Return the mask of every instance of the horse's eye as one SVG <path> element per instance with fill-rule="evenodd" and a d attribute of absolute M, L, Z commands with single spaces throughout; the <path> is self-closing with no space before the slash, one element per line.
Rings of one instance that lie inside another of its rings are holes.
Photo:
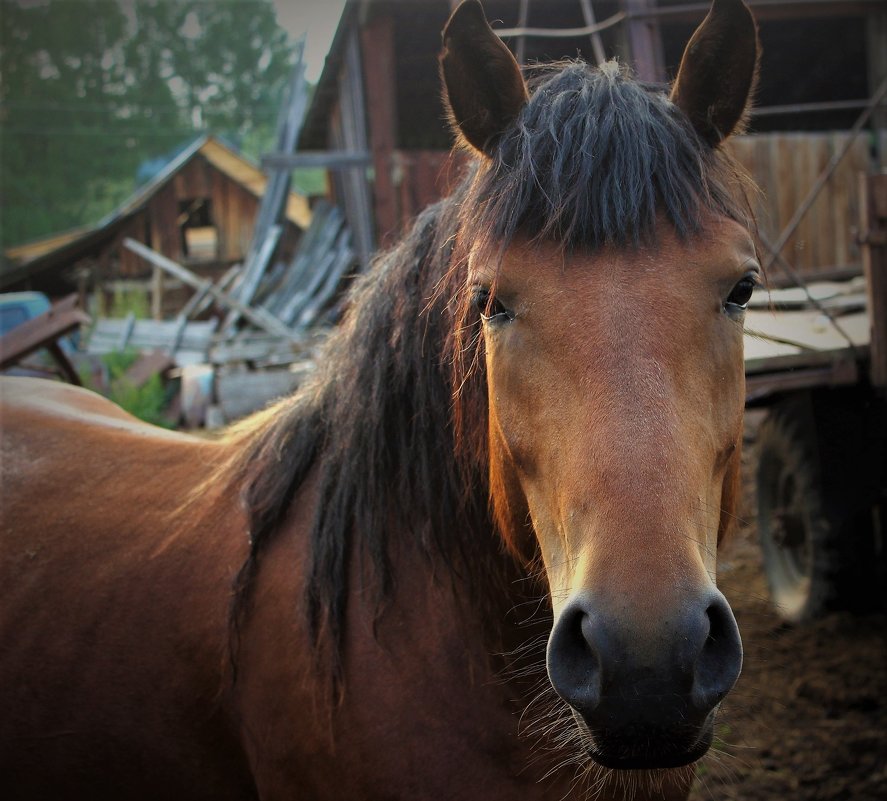
<path fill-rule="evenodd" d="M 757 283 L 754 278 L 750 276 L 746 276 L 736 284 L 730 293 L 724 305 L 726 310 L 735 312 L 745 310 L 751 298 Z"/>
<path fill-rule="evenodd" d="M 513 320 L 514 316 L 495 296 L 491 296 L 489 289 L 478 287 L 472 290 L 472 303 L 484 321 L 498 323 Z"/>

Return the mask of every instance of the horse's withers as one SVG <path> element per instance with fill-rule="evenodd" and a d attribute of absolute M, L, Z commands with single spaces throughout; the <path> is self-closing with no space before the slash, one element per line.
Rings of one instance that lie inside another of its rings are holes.
<path fill-rule="evenodd" d="M 601 203 L 611 203 L 636 229 L 621 242 L 605 227 L 587 232 L 580 212 L 568 217 L 561 209 L 584 190 L 561 190 L 556 178 L 602 182 L 599 173 L 569 167 L 560 140 L 585 138 L 603 153 L 597 167 L 619 173 L 621 154 L 600 134 L 587 132 L 598 120 L 565 132 L 528 103 L 517 66 L 486 25 L 478 6 L 470 2 L 457 11 L 444 34 L 442 68 L 454 121 L 466 143 L 481 153 L 481 184 L 485 169 L 518 194 L 529 184 L 547 189 L 548 208 L 524 207 L 502 226 L 506 235 L 473 245 L 469 260 L 468 290 L 482 319 L 488 389 L 491 491 L 497 518 L 507 537 L 531 530 L 549 582 L 555 621 L 548 644 L 547 667 L 554 690 L 571 706 L 590 756 L 609 768 L 670 768 L 693 762 L 709 749 L 714 711 L 740 675 L 742 652 L 737 626 L 727 601 L 715 586 L 715 552 L 735 508 L 744 397 L 741 314 L 758 270 L 748 227 L 728 214 L 705 213 L 683 231 L 671 199 L 659 197 L 649 232 L 630 217 L 632 199 L 590 193 L 584 211 L 599 215 Z M 752 86 L 757 56 L 756 27 L 741 0 L 718 0 L 688 47 L 668 107 L 652 110 L 648 138 L 667 128 L 680 113 L 705 158 L 740 124 Z M 550 153 L 519 175 L 521 155 L 544 140 L 551 133 Z M 575 104 L 585 86 L 578 82 L 569 95 L 544 86 L 536 91 L 550 103 Z M 481 79 L 470 81 L 464 53 L 484 53 L 491 63 Z M 508 208 L 501 191 L 486 194 L 488 204 Z M 619 82 L 619 68 L 608 64 L 601 81 Z M 665 144 L 664 170 L 679 159 Z M 635 189 L 628 180 L 613 188 L 630 196 Z"/>

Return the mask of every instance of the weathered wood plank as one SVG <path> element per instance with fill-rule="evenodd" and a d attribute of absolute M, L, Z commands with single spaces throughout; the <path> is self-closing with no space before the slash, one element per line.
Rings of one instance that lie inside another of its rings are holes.
<path fill-rule="evenodd" d="M 859 249 L 854 240 L 854 229 L 858 227 L 858 207 L 857 176 L 860 171 L 870 171 L 874 168 L 867 136 L 853 136 L 847 132 L 831 133 L 794 133 L 760 134 L 732 139 L 727 146 L 737 160 L 751 175 L 761 189 L 761 193 L 750 198 L 762 236 L 775 244 L 791 222 L 800 205 L 833 159 L 846 149 L 846 154 L 840 161 L 819 195 L 812 202 L 809 210 L 797 220 L 796 228 L 783 244 L 780 253 L 801 275 L 808 276 L 860 265 Z M 774 277 L 782 274 L 779 265 L 774 263 L 772 270 Z"/>
<path fill-rule="evenodd" d="M 58 338 L 75 330 L 90 320 L 89 316 L 77 307 L 78 299 L 77 294 L 72 294 L 42 314 L 29 320 L 14 328 L 0 338 L 0 371 L 17 363 L 22 359 L 41 348 L 47 348 L 64 376 L 70 383 L 81 384 L 79 377 L 67 356 L 57 344 Z"/>
<path fill-rule="evenodd" d="M 375 214 L 379 240 L 384 244 L 391 241 L 398 228 L 397 206 L 390 157 L 395 148 L 396 108 L 394 38 L 393 18 L 383 15 L 377 15 L 369 20 L 361 32 L 363 67 L 367 96 L 375 100 L 368 106 L 369 126 L 374 165 L 374 183 L 373 187 Z"/>
<path fill-rule="evenodd" d="M 279 153 L 272 153 L 261 157 L 262 168 L 273 169 L 287 169 L 310 168 L 343 169 L 364 168 L 373 162 L 368 151 L 319 151 L 315 152 L 305 151 L 291 154 Z"/>
<path fill-rule="evenodd" d="M 150 262 L 172 274 L 190 286 L 198 290 L 204 289 L 220 303 L 228 308 L 233 309 L 256 326 L 273 334 L 298 340 L 298 335 L 265 310 L 251 308 L 217 287 L 207 280 L 200 278 L 189 270 L 127 237 L 123 244 Z"/>

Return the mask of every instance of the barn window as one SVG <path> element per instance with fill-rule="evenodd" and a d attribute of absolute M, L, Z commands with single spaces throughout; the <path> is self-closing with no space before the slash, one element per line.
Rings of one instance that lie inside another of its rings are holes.
<path fill-rule="evenodd" d="M 181 234 L 182 252 L 185 258 L 191 261 L 211 261 L 218 258 L 218 233 L 213 221 L 211 200 L 207 198 L 194 198 L 179 201 L 179 212 L 177 220 Z"/>

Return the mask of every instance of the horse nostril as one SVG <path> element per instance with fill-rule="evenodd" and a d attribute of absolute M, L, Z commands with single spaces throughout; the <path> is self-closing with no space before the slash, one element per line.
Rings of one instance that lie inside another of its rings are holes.
<path fill-rule="evenodd" d="M 693 701 L 695 706 L 702 709 L 710 709 L 717 705 L 728 693 L 738 678 L 742 663 L 742 647 L 737 625 L 728 603 L 720 592 L 716 592 L 715 597 L 706 610 L 705 614 L 708 620 L 708 633 L 694 667 Z"/>
<path fill-rule="evenodd" d="M 549 638 L 546 657 L 548 673 L 552 685 L 559 696 L 583 716 L 590 714 L 599 704 L 601 695 L 600 658 L 595 641 L 597 633 L 594 624 L 594 617 L 579 602 L 569 604 L 562 612 L 555 624 Z"/>

